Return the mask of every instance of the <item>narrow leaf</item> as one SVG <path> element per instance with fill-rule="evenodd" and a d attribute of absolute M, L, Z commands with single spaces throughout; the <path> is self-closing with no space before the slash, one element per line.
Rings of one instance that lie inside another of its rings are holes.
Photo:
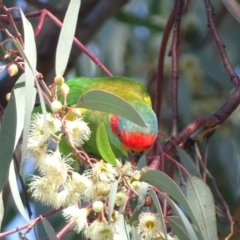
<path fill-rule="evenodd" d="M 191 207 L 194 208 L 194 212 L 197 220 L 201 229 L 205 240 L 209 240 L 218 239 L 217 231 L 216 226 L 216 216 L 214 200 L 211 192 L 208 186 L 200 179 L 196 177 L 192 176 L 191 176 L 187 183 L 187 193 L 186 193 L 188 201 Z"/>
<path fill-rule="evenodd" d="M 76 28 L 78 17 L 81 1 L 82 0 L 71 0 L 66 13 L 64 19 L 59 38 L 56 52 L 56 56 L 55 69 L 56 75 L 64 76 L 62 75 L 64 74 L 68 61 L 69 57 Z"/>
<path fill-rule="evenodd" d="M 97 131 L 96 137 L 97 147 L 99 152 L 102 158 L 107 162 L 113 165 L 114 166 L 116 166 L 116 159 L 109 143 L 108 138 L 108 137 L 104 123 L 103 122 L 98 126 Z"/>
<path fill-rule="evenodd" d="M 200 233 L 201 235 L 201 232 L 200 227 L 192 210 L 186 198 L 183 194 L 178 185 L 168 176 L 164 173 L 156 170 L 150 170 L 148 171 L 142 175 L 141 180 L 147 182 L 152 185 L 156 187 L 160 190 L 164 192 L 165 192 L 176 200 L 187 212 L 193 222 L 196 226 Z M 202 239 L 204 239 L 203 237 L 202 235 Z"/>
<path fill-rule="evenodd" d="M 165 224 L 163 215 L 161 207 L 157 196 L 155 192 L 150 188 L 148 189 L 148 193 L 151 198 L 152 199 L 155 206 L 156 207 L 160 222 L 161 222 L 162 229 L 165 237 L 165 240 L 168 240 L 166 226 Z"/>
<path fill-rule="evenodd" d="M 112 239 L 117 240 L 130 240 L 129 233 L 131 230 L 130 226 L 126 224 L 126 221 L 123 214 L 120 214 L 115 224 L 114 225 L 115 231 L 114 238 Z"/>
<path fill-rule="evenodd" d="M 141 239 L 136 230 L 133 226 L 132 228 L 131 235 L 132 235 L 131 238 L 131 240 L 141 240 Z"/>
<path fill-rule="evenodd" d="M 0 191 L 0 229 L 1 231 L 1 226 L 4 214 L 4 208 L 2 196 L 2 191 Z"/>
<path fill-rule="evenodd" d="M 17 182 L 17 178 L 15 173 L 14 164 L 13 160 L 12 159 L 9 169 L 9 183 L 12 195 L 15 203 L 17 207 L 17 208 L 24 219 L 28 222 L 31 220 L 29 218 L 25 211 L 25 209 L 20 196 L 18 187 Z"/>
<path fill-rule="evenodd" d="M 108 223 L 110 223 L 114 207 L 116 197 L 118 186 L 118 181 L 115 181 L 115 182 L 111 184 L 111 189 L 109 194 L 108 205 Z"/>
<path fill-rule="evenodd" d="M 55 232 L 49 221 L 45 218 L 42 218 L 43 225 L 47 234 L 48 238 L 51 240 L 57 240 L 57 237 Z"/>
<path fill-rule="evenodd" d="M 182 222 L 179 217 L 175 216 L 171 216 L 167 217 L 167 218 L 170 224 L 173 229 L 173 230 L 180 240 L 191 240 L 188 235 L 182 223 Z"/>
<path fill-rule="evenodd" d="M 112 114 L 116 114 L 126 118 L 127 119 L 140 126 L 145 127 L 146 127 L 145 123 L 141 116 L 140 115 L 135 109 L 135 108 L 126 101 L 120 97 L 114 94 L 101 90 L 91 90 L 81 95 L 77 103 L 77 106 L 83 108 L 89 109 L 91 110 L 107 112 Z"/>
<path fill-rule="evenodd" d="M 25 94 L 25 74 L 22 74 L 19 78 L 14 87 L 12 91 L 10 99 L 4 113 L 0 134 L 0 168 L 1 172 L 0 177 L 0 190 L 2 190 L 4 183 L 8 176 L 8 171 L 5 169 L 9 169 L 10 163 L 12 159 L 12 156 L 20 137 L 24 124 L 24 109 L 25 99 L 24 92 Z"/>
<path fill-rule="evenodd" d="M 35 79 L 36 57 L 36 49 L 34 32 L 30 23 L 26 18 L 24 14 L 20 9 L 21 16 L 23 24 L 24 34 L 24 49 L 26 60 L 24 57 L 24 62 L 26 78 L 25 87 L 25 113 L 24 128 L 23 132 L 22 151 L 22 156 L 20 169 L 20 173 L 21 173 L 24 160 L 27 151 L 27 147 L 28 137 L 30 125 L 31 115 L 35 102 L 36 94 L 36 90 L 34 86 Z"/>
<path fill-rule="evenodd" d="M 148 191 L 148 187 L 149 185 L 145 182 L 141 182 L 141 184 L 139 188 L 139 192 L 138 190 L 139 195 L 137 205 L 133 214 L 133 215 L 129 218 L 128 223 L 132 224 L 131 223 L 138 219 L 139 216 L 142 211 L 142 209 L 145 203 L 146 196 Z"/>
<path fill-rule="evenodd" d="M 194 162 L 190 156 L 181 148 L 178 147 L 177 150 L 180 161 L 182 165 L 186 168 L 188 172 L 197 177 L 201 178 L 201 175 L 196 166 Z"/>
<path fill-rule="evenodd" d="M 177 214 L 179 216 L 182 222 L 184 229 L 185 227 L 186 232 L 189 237 L 189 239 L 194 240 L 200 240 L 197 237 L 192 225 L 189 222 L 189 221 L 185 215 L 179 207 L 165 194 L 161 193 L 159 193 L 160 195 L 166 199 L 168 203 L 172 208 L 176 215 Z"/>

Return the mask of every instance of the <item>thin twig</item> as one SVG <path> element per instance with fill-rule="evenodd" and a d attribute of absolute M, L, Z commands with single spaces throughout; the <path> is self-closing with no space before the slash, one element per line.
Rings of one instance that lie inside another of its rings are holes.
<path fill-rule="evenodd" d="M 238 86 L 240 83 L 239 77 L 238 76 L 232 66 L 229 59 L 224 45 L 218 32 L 213 19 L 214 18 L 214 14 L 212 5 L 210 0 L 204 0 L 207 14 L 208 22 L 210 28 L 212 32 L 213 36 L 218 48 L 223 64 L 226 70 L 230 76 L 231 78 L 231 80 L 234 85 L 234 86 Z"/>
<path fill-rule="evenodd" d="M 178 56 L 179 36 L 180 28 L 181 16 L 184 2 L 181 0 L 175 0 L 174 11 L 174 15 L 175 19 L 174 20 L 173 35 L 173 39 L 171 51 L 172 61 L 172 69 L 171 90 L 171 96 L 172 116 L 172 130 L 171 135 L 173 138 L 177 136 L 178 130 L 179 115 L 178 108 Z"/>

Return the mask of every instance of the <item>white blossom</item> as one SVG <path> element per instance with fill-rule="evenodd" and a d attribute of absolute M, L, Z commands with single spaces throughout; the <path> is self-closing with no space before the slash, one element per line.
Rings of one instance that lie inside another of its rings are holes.
<path fill-rule="evenodd" d="M 83 121 L 82 118 L 76 118 L 71 121 L 66 121 L 65 124 L 66 130 L 69 136 L 69 138 L 71 142 L 75 147 L 78 147 L 82 146 L 83 143 L 89 139 L 91 133 L 89 128 L 86 122 Z"/>
<path fill-rule="evenodd" d="M 113 240 L 114 235 L 115 231 L 114 230 L 114 226 L 105 222 L 100 222 L 99 220 L 95 220 L 92 224 L 85 229 L 84 234 L 86 237 L 92 240 Z"/>
<path fill-rule="evenodd" d="M 152 213 L 148 212 L 144 212 L 146 213 L 142 213 L 139 217 L 139 223 L 136 229 L 139 235 L 142 237 L 147 240 L 151 240 L 154 236 L 162 232 L 161 230 L 162 230 L 160 221 L 157 215 L 157 214 Z"/>
<path fill-rule="evenodd" d="M 86 208 L 79 209 L 78 206 L 74 205 L 71 205 L 63 210 L 63 215 L 66 220 L 73 223 L 73 230 L 79 233 L 83 230 L 84 230 L 84 228 L 88 226 L 87 215 L 88 217 L 89 212 L 90 211 Z"/>

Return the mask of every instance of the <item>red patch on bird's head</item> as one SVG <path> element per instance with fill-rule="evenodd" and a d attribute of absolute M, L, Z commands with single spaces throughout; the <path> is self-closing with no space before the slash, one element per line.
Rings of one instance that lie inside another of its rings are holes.
<path fill-rule="evenodd" d="M 145 151 L 149 149 L 153 146 L 154 143 L 156 138 L 156 134 L 151 134 L 147 135 L 142 133 L 128 133 L 124 131 L 121 131 L 119 135 L 120 139 L 122 143 L 126 148 L 135 150 L 136 151 Z"/>
<path fill-rule="evenodd" d="M 119 134 L 118 123 L 119 118 L 118 115 L 112 115 L 111 119 L 110 120 L 110 125 L 112 130 L 115 135 L 118 135 Z"/>

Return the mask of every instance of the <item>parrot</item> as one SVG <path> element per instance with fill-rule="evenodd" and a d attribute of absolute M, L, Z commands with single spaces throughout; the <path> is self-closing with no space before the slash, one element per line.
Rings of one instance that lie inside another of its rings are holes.
<path fill-rule="evenodd" d="M 104 112 L 90 110 L 81 108 L 81 111 L 83 119 L 88 125 L 91 131 L 91 135 L 89 140 L 84 143 L 84 148 L 88 153 L 101 158 L 97 148 L 96 137 L 97 128 L 102 121 L 105 126 L 111 148 L 112 148 L 113 152 L 117 158 L 128 157 L 134 167 L 136 166 L 141 156 L 147 152 L 153 145 L 158 135 L 158 122 L 155 114 L 152 108 L 151 99 L 145 87 L 141 83 L 125 77 L 100 77 L 94 78 L 80 77 L 64 82 L 68 85 L 70 90 L 67 96 L 67 105 L 73 107 L 75 106 L 80 96 L 88 91 L 97 89 L 99 90 L 103 90 L 116 95 L 123 99 L 133 106 L 143 119 L 147 127 L 142 127 L 121 116 Z"/>

